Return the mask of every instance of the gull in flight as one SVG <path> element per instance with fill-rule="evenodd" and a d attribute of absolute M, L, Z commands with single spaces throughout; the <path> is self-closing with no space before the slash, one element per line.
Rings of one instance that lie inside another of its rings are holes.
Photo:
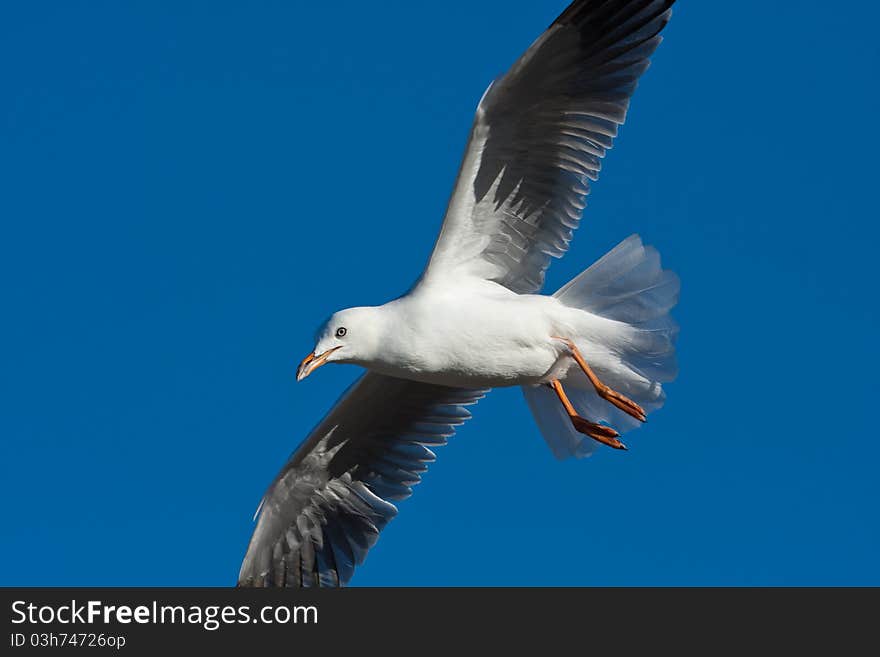
<path fill-rule="evenodd" d="M 582 214 L 591 184 L 624 119 L 633 93 L 661 39 L 674 0 L 575 0 L 502 76 L 491 84 L 479 102 L 461 167 L 438 238 L 425 271 L 408 294 L 380 306 L 344 309 L 331 316 L 319 332 L 315 348 L 300 364 L 296 379 L 302 380 L 327 363 L 354 363 L 367 369 L 295 451 L 269 488 L 258 510 L 258 520 L 239 574 L 240 586 L 340 586 L 346 584 L 397 509 L 392 502 L 408 497 L 435 456 L 431 448 L 442 445 L 470 415 L 467 408 L 494 387 L 520 386 L 542 435 L 557 458 L 588 456 L 601 445 L 624 451 L 619 435 L 641 424 L 665 399 L 661 384 L 674 379 L 676 325 L 668 314 L 678 300 L 679 282 L 674 274 L 661 268 L 658 252 L 632 235 L 552 295 L 539 295 L 550 260 L 564 255 Z"/>

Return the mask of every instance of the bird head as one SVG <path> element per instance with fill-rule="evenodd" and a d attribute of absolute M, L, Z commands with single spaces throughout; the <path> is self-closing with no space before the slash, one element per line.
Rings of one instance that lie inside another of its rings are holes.
<path fill-rule="evenodd" d="M 379 318 L 378 308 L 368 307 L 357 307 L 343 310 L 333 314 L 318 331 L 314 349 L 300 364 L 296 374 L 297 381 L 301 381 L 322 365 L 331 362 L 354 363 L 362 364 L 368 363 L 378 343 L 379 327 Z"/>

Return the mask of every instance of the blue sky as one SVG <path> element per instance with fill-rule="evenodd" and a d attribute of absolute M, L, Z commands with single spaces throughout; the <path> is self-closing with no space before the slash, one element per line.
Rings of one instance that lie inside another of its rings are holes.
<path fill-rule="evenodd" d="M 338 307 L 382 302 L 405 291 L 420 273 L 436 236 L 476 104 L 484 89 L 564 9 L 565 1 L 454 0 L 439 8 L 412 2 L 361 3 L 18 3 L 0 8 L 0 180 L 0 304 L 0 500 L 0 585 L 233 585 L 261 494 L 287 456 L 359 371 L 351 366 L 328 367 L 297 385 L 294 366 L 311 348 L 315 327 Z M 879 585 L 877 388 L 877 200 L 879 8 L 869 2 L 839 13 L 823 2 L 681 2 L 605 167 L 570 253 L 549 270 L 547 289 L 556 289 L 629 234 L 638 231 L 682 277 L 680 378 L 668 387 L 668 405 L 628 439 L 629 453 L 603 451 L 586 461 L 554 461 L 517 390 L 494 391 L 439 457 L 352 581 L 353 585 Z"/>

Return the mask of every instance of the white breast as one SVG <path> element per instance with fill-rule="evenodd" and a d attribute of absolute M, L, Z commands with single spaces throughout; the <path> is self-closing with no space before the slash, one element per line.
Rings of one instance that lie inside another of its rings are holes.
<path fill-rule="evenodd" d="M 459 387 L 498 387 L 543 382 L 551 375 L 559 376 L 569 366 L 563 345 L 552 338 L 559 331 L 556 299 L 533 295 L 517 295 L 494 284 L 481 283 L 466 289 L 419 289 L 420 293 L 397 300 L 395 325 L 382 356 L 383 361 L 372 368 L 394 376 Z"/>

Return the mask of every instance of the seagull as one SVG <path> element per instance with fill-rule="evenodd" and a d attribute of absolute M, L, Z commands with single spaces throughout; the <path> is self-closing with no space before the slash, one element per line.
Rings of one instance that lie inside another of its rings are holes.
<path fill-rule="evenodd" d="M 298 366 L 297 381 L 328 363 L 352 363 L 367 369 L 295 451 L 267 491 L 255 516 L 258 520 L 240 570 L 239 586 L 333 587 L 346 585 L 397 509 L 392 503 L 408 497 L 435 456 L 432 449 L 445 444 L 457 427 L 471 417 L 468 407 L 496 387 L 519 386 L 542 434 L 556 458 L 586 457 L 602 446 L 625 451 L 619 435 L 642 424 L 666 399 L 661 385 L 676 377 L 675 346 L 678 327 L 669 315 L 679 296 L 678 276 L 662 268 L 658 252 L 633 234 L 552 295 L 539 294 L 551 259 L 563 257 L 579 223 L 592 182 L 625 119 L 631 97 L 658 44 L 675 0 L 575 0 L 501 77 L 492 82 L 479 102 L 463 159 L 438 238 L 424 273 L 405 295 L 380 306 L 348 308 L 332 315 L 319 331 L 314 348 Z"/>

